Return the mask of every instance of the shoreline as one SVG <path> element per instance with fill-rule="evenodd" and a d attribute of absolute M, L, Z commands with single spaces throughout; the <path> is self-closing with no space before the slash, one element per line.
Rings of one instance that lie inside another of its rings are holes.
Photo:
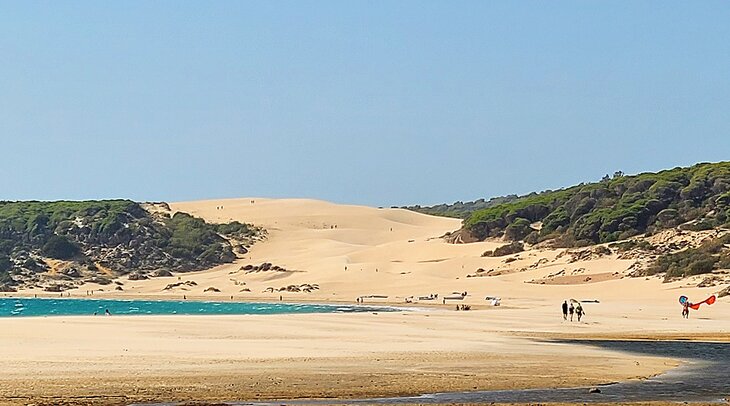
<path fill-rule="evenodd" d="M 137 281 L 119 275 L 110 286 L 88 283 L 62 293 L 29 290 L 0 293 L 5 298 L 184 301 L 289 304 L 311 304 L 397 308 L 395 312 L 222 315 L 152 315 L 4 317 L 0 323 L 0 404 L 125 405 L 137 402 L 189 402 L 193 404 L 213 404 L 226 401 L 318 398 L 345 399 L 498 389 L 586 387 L 605 383 L 643 380 L 677 367 L 680 358 L 616 351 L 587 344 L 566 344 L 559 339 L 711 340 L 730 341 L 730 321 L 726 317 L 728 302 L 723 299 L 694 313 L 689 320 L 680 318 L 679 294 L 703 299 L 721 287 L 699 287 L 700 277 L 665 284 L 661 279 L 629 276 L 638 259 L 624 258 L 617 253 L 597 256 L 583 249 L 576 251 L 534 248 L 505 257 L 482 256 L 503 244 L 497 240 L 468 244 L 448 244 L 438 237 L 457 226 L 458 220 L 431 217 L 405 211 L 336 205 L 315 201 L 285 200 L 257 201 L 255 206 L 246 199 L 226 202 L 224 211 L 217 201 L 172 204 L 172 210 L 189 212 L 210 222 L 243 221 L 266 227 L 271 234 L 235 262 L 205 270 Z M 580 322 L 564 320 L 559 305 L 572 298 L 592 300 L 583 304 L 586 315 Z M 286 271 L 245 272 L 244 265 L 274 263 Z M 406 299 L 437 294 L 438 300 L 406 303 Z M 568 275 L 572 284 L 551 283 L 556 275 Z M 501 307 L 490 306 L 486 297 L 501 297 Z M 356 298 L 370 295 L 386 295 L 359 303 Z M 454 311 L 461 304 L 472 306 L 470 311 Z M 318 286 L 305 293 L 301 286 Z M 459 300 L 441 301 L 455 295 Z"/>
<path fill-rule="evenodd" d="M 90 405 L 181 401 L 210 403 L 241 400 L 272 400 L 314 398 L 349 399 L 420 395 L 425 393 L 558 387 L 592 386 L 618 381 L 644 379 L 674 368 L 681 362 L 668 358 L 609 351 L 582 345 L 546 342 L 539 332 L 529 338 L 516 336 L 508 332 L 486 331 L 474 322 L 483 312 L 454 313 L 434 311 L 427 313 L 351 313 L 259 315 L 206 317 L 174 316 L 116 317 L 61 316 L 50 318 L 7 318 L 0 321 L 14 336 L 0 336 L 0 368 L 7 372 L 0 380 L 0 403 Z"/>

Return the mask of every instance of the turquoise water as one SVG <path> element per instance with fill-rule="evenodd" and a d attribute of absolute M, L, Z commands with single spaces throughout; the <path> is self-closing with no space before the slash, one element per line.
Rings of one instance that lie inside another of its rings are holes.
<path fill-rule="evenodd" d="M 388 311 L 396 311 L 400 309 L 386 307 L 351 305 L 296 304 L 282 303 L 211 302 L 203 301 L 170 301 L 137 300 L 51 299 L 16 298 L 1 298 L 0 303 L 0 317 L 49 316 L 76 315 L 92 315 L 96 313 L 103 316 L 107 308 L 112 315 L 219 315 L 246 314 L 288 314 L 311 313 L 334 313 Z"/>

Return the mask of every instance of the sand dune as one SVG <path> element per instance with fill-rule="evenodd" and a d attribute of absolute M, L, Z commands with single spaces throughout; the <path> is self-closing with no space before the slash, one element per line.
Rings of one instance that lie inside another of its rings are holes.
<path fill-rule="evenodd" d="M 285 300 L 354 301 L 356 297 L 374 294 L 389 295 L 388 302 L 403 303 L 407 296 L 437 294 L 441 297 L 456 292 L 468 292 L 464 303 L 483 306 L 485 296 L 501 296 L 505 306 L 520 306 L 524 303 L 552 306 L 570 297 L 596 298 L 605 303 L 636 309 L 658 305 L 670 315 L 674 313 L 678 290 L 687 295 L 701 297 L 717 291 L 720 287 L 702 288 L 688 286 L 688 282 L 663 283 L 657 278 L 625 278 L 635 260 L 621 260 L 614 255 L 575 261 L 561 250 L 532 250 L 504 257 L 481 257 L 482 253 L 504 243 L 498 241 L 463 244 L 449 244 L 439 237 L 460 227 L 460 220 L 428 216 L 400 209 L 382 209 L 359 206 L 339 205 L 315 200 L 244 198 L 177 203 L 171 204 L 172 211 L 184 211 L 214 222 L 238 220 L 264 227 L 269 231 L 268 239 L 255 245 L 248 254 L 234 263 L 203 272 L 180 274 L 181 280 L 194 280 L 199 285 L 184 292 L 187 296 L 278 299 L 281 294 Z M 147 281 L 124 281 L 125 295 L 167 296 L 180 295 L 180 290 L 162 291 L 171 279 L 160 278 Z M 268 288 L 305 284 L 319 284 L 320 290 L 309 293 L 274 292 L 262 293 Z M 239 268 L 248 265 L 258 265 L 267 262 L 295 272 L 263 272 L 247 273 Z M 709 317 L 727 305 L 721 300 L 719 306 L 706 310 Z M 221 290 L 219 294 L 202 292 L 211 285 Z M 241 294 L 243 283 L 252 292 Z"/>
<path fill-rule="evenodd" d="M 126 400 L 219 400 L 314 396 L 371 396 L 473 389 L 580 385 L 649 376 L 675 366 L 677 361 L 615 353 L 583 347 L 545 345 L 526 339 L 532 337 L 706 337 L 728 339 L 727 298 L 693 313 L 691 320 L 681 320 L 677 297 L 682 294 L 702 299 L 721 287 L 697 288 L 697 279 L 662 284 L 662 279 L 625 277 L 636 260 L 619 258 L 615 255 L 579 258 L 562 250 L 531 250 L 503 257 L 481 257 L 482 253 L 503 244 L 498 241 L 453 245 L 439 237 L 460 227 L 460 220 L 427 216 L 403 210 L 341 205 L 312 200 L 245 198 L 170 204 L 173 211 L 185 211 L 215 223 L 238 220 L 267 228 L 269 237 L 235 262 L 205 271 L 139 281 L 120 278 L 124 291 L 110 291 L 108 286 L 86 285 L 70 293 L 77 297 L 94 288 L 94 297 L 140 297 L 233 300 L 354 302 L 360 296 L 385 295 L 388 299 L 369 299 L 365 301 L 405 305 L 406 300 L 437 293 L 440 299 L 416 303 L 430 311 L 384 314 L 280 316 L 174 317 L 117 317 L 106 319 L 75 317 L 0 320 L 0 370 L 13 372 L 0 377 L 0 400 L 21 399 L 21 403 L 45 398 L 72 403 L 70 396 L 111 401 L 105 394 L 122 393 Z M 585 305 L 587 316 L 581 323 L 563 321 L 558 306 L 567 298 L 599 300 Z M 282 269 L 248 273 L 243 266 L 270 263 Z M 281 287 L 318 284 L 310 293 L 278 291 Z M 502 307 L 488 307 L 487 295 L 502 297 Z M 195 280 L 197 285 L 164 289 L 168 284 Z M 441 301 L 455 292 L 468 292 L 462 300 Z M 476 311 L 454 311 L 456 304 L 471 304 Z M 552 373 L 531 373 L 549 363 Z M 211 286 L 221 292 L 205 292 Z"/>

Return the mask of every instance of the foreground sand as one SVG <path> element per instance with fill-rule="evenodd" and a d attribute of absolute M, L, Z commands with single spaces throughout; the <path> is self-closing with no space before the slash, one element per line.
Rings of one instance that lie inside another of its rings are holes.
<path fill-rule="evenodd" d="M 4 333 L 0 348 L 0 400 L 34 403 L 45 399 L 50 402 L 76 400 L 123 403 L 160 400 L 240 400 L 315 397 L 362 397 L 407 395 L 444 391 L 589 385 L 644 377 L 659 373 L 676 365 L 675 361 L 659 358 L 614 353 L 586 346 L 539 342 L 497 331 L 510 325 L 505 319 L 488 323 L 491 311 L 458 313 L 428 312 L 255 316 L 218 316 L 78 317 L 32 318 L 4 320 Z"/>
<path fill-rule="evenodd" d="M 653 376 L 677 365 L 680 361 L 612 352 L 592 347 L 540 341 L 547 338 L 709 339 L 729 340 L 728 300 L 724 299 L 693 314 L 691 320 L 681 320 L 676 296 L 705 297 L 719 288 L 696 288 L 696 280 L 664 284 L 659 279 L 623 278 L 634 262 L 613 256 L 572 262 L 559 250 L 533 250 L 506 258 L 483 258 L 480 253 L 498 246 L 500 242 L 448 245 L 439 236 L 459 228 L 459 220 L 431 217 L 401 210 L 346 206 L 308 200 L 239 199 L 172 204 L 172 209 L 189 212 L 212 221 L 244 220 L 269 229 L 269 237 L 236 262 L 207 271 L 134 282 L 120 277 L 124 291 L 109 291 L 109 286 L 87 285 L 69 293 L 76 298 L 94 289 L 94 297 L 150 297 L 164 299 L 249 300 L 354 303 L 357 296 L 384 295 L 385 299 L 366 299 L 366 303 L 404 304 L 405 300 L 438 293 L 440 299 L 416 303 L 429 311 L 387 313 L 254 316 L 210 316 L 64 317 L 0 319 L 0 404 L 127 404 L 132 402 L 189 400 L 204 401 L 324 397 L 362 397 L 408 395 L 443 391 L 590 385 Z M 601 302 L 585 304 L 587 316 L 581 323 L 564 322 L 559 314 L 559 303 L 568 298 L 597 299 Z M 246 272 L 240 268 L 267 262 L 284 267 L 286 272 Z M 279 291 L 284 286 L 318 285 L 311 293 Z M 489 307 L 485 296 L 501 296 L 502 307 Z M 472 277 L 478 269 L 495 270 L 500 276 Z M 468 292 L 464 300 L 441 301 L 455 292 Z M 196 285 L 164 289 L 168 284 L 195 280 Z M 456 313 L 455 305 L 470 304 L 476 310 Z M 204 291 L 214 286 L 220 293 Z M 41 294 L 31 290 L 22 295 Z"/>

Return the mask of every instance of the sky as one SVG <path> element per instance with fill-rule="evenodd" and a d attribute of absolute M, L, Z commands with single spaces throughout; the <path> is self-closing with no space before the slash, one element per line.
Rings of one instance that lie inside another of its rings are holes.
<path fill-rule="evenodd" d="M 129 198 L 140 201 L 179 201 L 229 197 L 302 197 L 376 206 L 442 203 L 553 189 L 598 179 L 619 169 L 628 174 L 730 159 L 730 3 L 723 1 L 337 1 L 21 1 L 0 1 L 0 200 Z"/>

